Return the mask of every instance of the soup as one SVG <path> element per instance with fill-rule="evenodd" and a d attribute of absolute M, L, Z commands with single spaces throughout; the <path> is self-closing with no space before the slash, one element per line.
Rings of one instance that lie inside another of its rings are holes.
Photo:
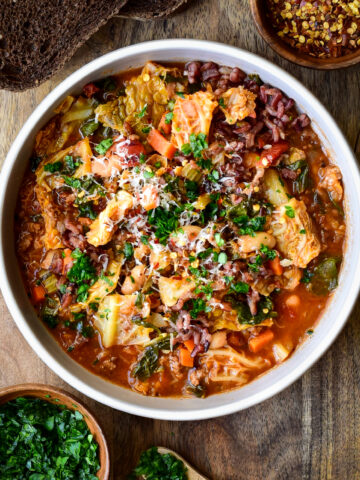
<path fill-rule="evenodd" d="M 341 171 L 329 161 L 307 115 L 296 110 L 295 102 L 275 87 L 263 83 L 257 75 L 248 75 L 239 69 L 194 61 L 184 66 L 149 62 L 143 68 L 85 85 L 81 95 L 67 97 L 57 108 L 54 116 L 36 136 L 33 155 L 20 190 L 16 215 L 16 248 L 26 288 L 38 315 L 67 354 L 93 373 L 142 394 L 154 396 L 206 396 L 242 386 L 289 357 L 299 344 L 309 336 L 335 289 L 344 246 L 345 228 Z"/>

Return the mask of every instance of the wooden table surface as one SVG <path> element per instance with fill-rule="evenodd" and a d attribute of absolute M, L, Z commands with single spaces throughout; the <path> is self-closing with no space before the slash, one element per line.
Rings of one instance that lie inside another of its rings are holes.
<path fill-rule="evenodd" d="M 215 480 L 281 480 L 316 479 L 352 480 L 360 479 L 360 325 L 358 320 L 359 302 L 344 330 L 335 343 L 316 365 L 288 389 L 260 405 L 239 413 L 213 420 L 194 422 L 165 422 L 137 417 L 116 411 L 81 396 L 102 420 L 112 451 L 113 479 L 125 479 L 142 450 L 152 445 L 162 445 L 176 450 L 208 477 Z M 301 68 L 287 62 L 275 54 L 263 41 L 255 30 L 246 0 L 196 0 L 187 11 L 167 20 L 144 23 L 114 18 L 85 44 L 59 74 L 38 88 L 21 93 L 0 92 L 0 162 L 2 162 L 20 127 L 39 102 L 67 75 L 94 58 L 119 47 L 154 39 L 186 37 L 213 40 L 237 46 L 266 57 L 297 77 L 324 103 L 337 120 L 351 145 L 356 149 L 359 136 L 360 94 L 360 68 L 356 66 L 343 71 L 323 72 Z M 72 390 L 41 361 L 28 345 L 15 325 L 2 299 L 0 299 L 0 386 L 29 382 L 41 382 Z"/>

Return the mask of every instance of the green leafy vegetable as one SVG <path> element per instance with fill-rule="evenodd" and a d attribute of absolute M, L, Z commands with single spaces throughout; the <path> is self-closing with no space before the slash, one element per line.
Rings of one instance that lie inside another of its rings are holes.
<path fill-rule="evenodd" d="M 133 255 L 134 251 L 134 249 L 131 243 L 126 242 L 124 245 L 124 255 L 126 259 L 130 259 Z"/>
<path fill-rule="evenodd" d="M 102 140 L 98 145 L 95 146 L 95 150 L 98 154 L 102 155 L 106 155 L 105 154 L 110 147 L 112 146 L 113 142 L 114 141 L 110 138 Z"/>
<path fill-rule="evenodd" d="M 307 288 L 316 295 L 322 296 L 326 295 L 337 287 L 338 283 L 338 265 L 342 259 L 333 257 L 326 257 L 321 260 L 319 264 L 313 268 L 310 272 L 308 272 L 306 278 L 304 275 L 302 282 L 307 284 Z"/>
<path fill-rule="evenodd" d="M 165 116 L 165 122 L 166 124 L 170 124 L 172 122 L 174 113 L 172 112 L 168 112 Z"/>
<path fill-rule="evenodd" d="M 257 305 L 257 315 L 252 315 L 249 307 L 247 303 L 240 301 L 229 294 L 225 299 L 229 300 L 232 305 L 237 312 L 239 324 L 257 325 L 263 322 L 265 319 L 277 317 L 277 313 L 274 309 L 274 305 L 270 297 L 261 296 L 261 298 Z"/>
<path fill-rule="evenodd" d="M 235 283 L 231 283 L 230 287 L 230 291 L 232 291 L 236 293 L 246 294 L 249 292 L 249 288 L 250 288 L 248 284 L 244 282 L 239 282 Z"/>
<path fill-rule="evenodd" d="M 80 412 L 71 410 L 48 402 L 38 398 L 28 398 L 20 397 L 0 406 L 0 479 L 5 480 L 23 479 L 36 480 L 46 480 L 50 479 L 65 480 L 97 480 L 96 474 L 100 467 L 98 456 L 98 446 L 88 428 Z"/>
<path fill-rule="evenodd" d="M 299 160 L 285 167 L 288 169 L 298 172 L 297 178 L 292 182 L 293 190 L 293 194 L 298 194 L 302 193 L 309 187 L 311 182 L 310 175 L 310 171 L 308 163 L 306 160 Z"/>
<path fill-rule="evenodd" d="M 90 120 L 83 124 L 80 129 L 84 137 L 89 136 L 90 136 L 98 129 L 99 125 L 99 123 L 93 120 Z"/>
<path fill-rule="evenodd" d="M 67 274 L 68 279 L 73 283 L 77 284 L 78 288 L 77 295 L 77 302 L 85 302 L 88 296 L 88 291 L 90 287 L 97 279 L 95 267 L 93 266 L 89 257 L 78 249 L 75 249 L 71 254 L 72 258 L 75 260 L 73 265 Z"/>
<path fill-rule="evenodd" d="M 183 462 L 170 454 L 165 454 L 163 455 L 159 453 L 156 447 L 152 447 L 141 454 L 140 460 L 137 466 L 133 471 L 128 478 L 130 480 L 135 480 L 140 477 L 144 478 L 146 480 L 188 480 L 187 470 Z"/>
<path fill-rule="evenodd" d="M 136 377 L 143 381 L 151 376 L 155 372 L 158 367 L 159 356 L 161 350 L 170 350 L 170 336 L 164 334 L 153 341 L 153 343 L 146 348 L 141 357 L 139 361 L 135 366 L 132 371 L 132 376 Z"/>
<path fill-rule="evenodd" d="M 135 115 L 139 118 L 143 118 L 146 114 L 147 112 L 147 108 L 148 106 L 146 103 L 144 106 L 138 114 Z"/>

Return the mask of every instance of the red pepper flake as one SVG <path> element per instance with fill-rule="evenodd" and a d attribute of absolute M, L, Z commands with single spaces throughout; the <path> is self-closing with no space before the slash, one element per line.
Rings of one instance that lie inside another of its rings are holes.
<path fill-rule="evenodd" d="M 360 1 L 330 0 L 313 1 L 299 0 L 267 0 L 268 12 L 271 22 L 278 35 L 284 42 L 306 54 L 319 58 L 340 57 L 352 52 L 360 46 Z"/>

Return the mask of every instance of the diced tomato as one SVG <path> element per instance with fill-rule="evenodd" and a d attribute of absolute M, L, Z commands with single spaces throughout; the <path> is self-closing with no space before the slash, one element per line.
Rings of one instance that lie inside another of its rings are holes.
<path fill-rule="evenodd" d="M 137 166 L 139 163 L 139 158 L 141 154 L 145 154 L 146 152 L 145 148 L 139 140 L 127 140 L 122 137 L 117 137 L 114 141 L 114 143 L 106 153 L 105 158 L 98 159 L 93 160 L 91 168 L 92 173 L 105 177 L 111 177 L 115 170 L 119 171 L 125 168 Z"/>
<path fill-rule="evenodd" d="M 36 303 L 40 303 L 44 301 L 45 299 L 46 292 L 45 288 L 41 285 L 37 285 L 32 288 L 32 298 L 35 304 Z"/>
<path fill-rule="evenodd" d="M 85 95 L 89 98 L 90 98 L 96 93 L 100 90 L 94 83 L 89 83 L 83 87 L 83 91 Z"/>
<path fill-rule="evenodd" d="M 288 142 L 282 140 L 278 142 L 273 144 L 270 149 L 263 150 L 260 156 L 260 159 L 259 166 L 265 167 L 269 167 L 275 164 L 276 160 L 284 153 L 288 150 L 290 146 Z"/>
<path fill-rule="evenodd" d="M 170 143 L 157 129 L 152 129 L 149 134 L 147 139 L 149 144 L 153 147 L 153 149 L 170 160 L 174 157 L 176 150 L 175 146 Z"/>

